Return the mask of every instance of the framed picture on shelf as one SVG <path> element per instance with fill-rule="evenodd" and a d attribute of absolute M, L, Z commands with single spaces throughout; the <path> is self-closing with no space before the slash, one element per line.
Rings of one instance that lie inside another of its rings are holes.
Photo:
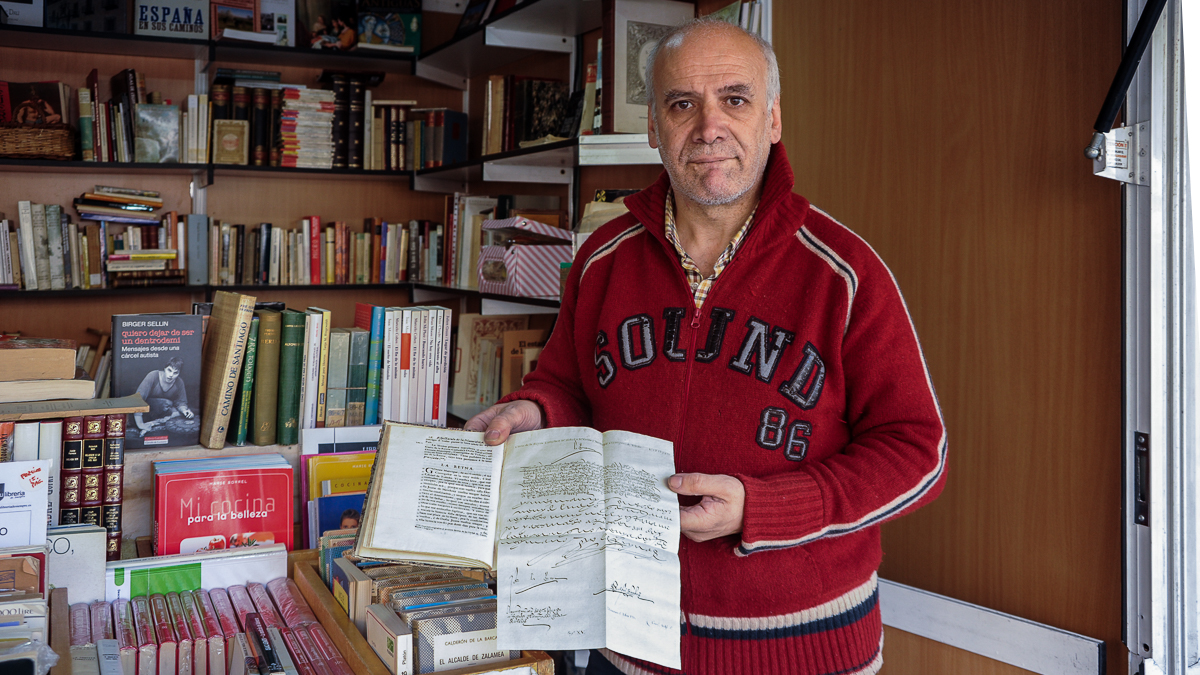
<path fill-rule="evenodd" d="M 649 52 L 653 45 L 672 28 L 693 18 L 696 8 L 692 3 L 670 0 L 605 0 L 605 15 L 602 51 L 604 62 L 601 70 L 603 78 L 602 101 L 603 129 L 605 133 L 646 133 L 648 116 L 644 72 Z"/>

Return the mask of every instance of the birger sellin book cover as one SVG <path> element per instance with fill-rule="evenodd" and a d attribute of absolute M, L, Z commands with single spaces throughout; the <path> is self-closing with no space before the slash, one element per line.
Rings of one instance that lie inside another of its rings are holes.
<path fill-rule="evenodd" d="M 150 412 L 128 414 L 125 430 L 125 447 L 129 449 L 193 445 L 198 443 L 200 428 L 200 390 L 202 362 L 202 317 L 182 314 L 113 315 L 112 334 L 112 396 L 140 394 L 150 407 Z"/>

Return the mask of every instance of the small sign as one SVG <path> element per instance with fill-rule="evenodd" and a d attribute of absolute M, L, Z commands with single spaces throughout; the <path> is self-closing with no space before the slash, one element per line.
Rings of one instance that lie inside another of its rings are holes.
<path fill-rule="evenodd" d="M 174 38 L 202 40 L 207 39 L 209 28 L 209 0 L 134 0 L 133 6 L 134 14 L 133 19 L 134 33 L 138 35 L 151 35 Z"/>

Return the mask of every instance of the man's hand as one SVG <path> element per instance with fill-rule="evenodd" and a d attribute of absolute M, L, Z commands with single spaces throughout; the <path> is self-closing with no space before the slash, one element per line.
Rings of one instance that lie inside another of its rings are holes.
<path fill-rule="evenodd" d="M 742 531 L 745 494 L 744 486 L 737 478 L 726 475 L 715 475 L 696 473 L 672 475 L 668 480 L 668 487 L 677 494 L 703 496 L 698 504 L 680 508 L 681 533 L 693 541 L 702 542 Z"/>
<path fill-rule="evenodd" d="M 518 400 L 507 403 L 495 405 L 472 418 L 465 424 L 464 430 L 477 432 L 485 431 L 485 443 L 489 445 L 499 445 L 505 442 L 511 433 L 540 429 L 543 425 L 543 416 L 541 408 L 536 403 L 526 400 Z"/>

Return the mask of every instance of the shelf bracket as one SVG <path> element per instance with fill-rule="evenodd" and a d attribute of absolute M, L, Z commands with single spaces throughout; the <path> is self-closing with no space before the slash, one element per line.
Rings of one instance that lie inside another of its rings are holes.
<path fill-rule="evenodd" d="M 415 64 L 414 69 L 414 74 L 419 77 L 445 85 L 454 88 L 465 90 L 468 88 L 468 80 L 462 76 L 451 72 L 430 66 L 418 60 Z"/>
<path fill-rule="evenodd" d="M 460 181 L 432 176 L 416 174 L 412 180 L 412 190 L 422 192 L 434 192 L 451 194 L 456 192 L 469 193 L 469 184 L 464 181 Z"/>
<path fill-rule="evenodd" d="M 543 183 L 550 184 L 569 184 L 573 176 L 573 170 L 563 167 L 508 164 L 491 162 L 484 162 L 483 167 L 483 180 L 495 182 Z"/>
<path fill-rule="evenodd" d="M 1106 133 L 1096 133 L 1097 142 L 1102 135 L 1104 141 L 1099 147 L 1099 155 L 1093 159 L 1093 171 L 1094 175 L 1137 185 L 1149 185 L 1149 170 L 1150 136 L 1147 122 L 1141 122 L 1135 125 L 1115 128 Z"/>
<path fill-rule="evenodd" d="M 560 309 L 553 307 L 538 305 L 525 304 L 518 301 L 510 301 L 481 298 L 481 315 L 533 314 L 557 314 Z"/>
<path fill-rule="evenodd" d="M 488 26 L 485 31 L 485 44 L 489 46 L 515 48 L 540 51 L 566 53 L 571 53 L 574 49 L 574 37 L 541 33 L 527 32 Z"/>

